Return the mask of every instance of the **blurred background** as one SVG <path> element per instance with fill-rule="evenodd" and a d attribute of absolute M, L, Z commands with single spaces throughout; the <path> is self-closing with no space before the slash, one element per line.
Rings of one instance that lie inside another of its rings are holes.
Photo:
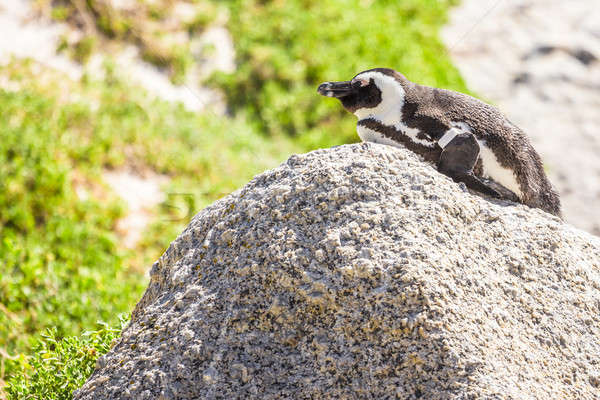
<path fill-rule="evenodd" d="M 562 195 L 566 220 L 592 234 L 600 234 L 600 93 L 600 9 L 594 0 L 574 0 L 567 3 L 553 0 L 425 0 L 381 1 L 369 0 L 0 0 L 0 388 L 0 398 L 65 398 L 91 374 L 96 357 L 107 351 L 147 283 L 147 270 L 194 215 L 205 206 L 245 184 L 253 176 L 284 161 L 290 154 L 357 141 L 354 117 L 342 110 L 338 103 L 316 95 L 316 86 L 325 80 L 347 80 L 360 71 L 375 67 L 394 67 L 415 82 L 465 92 L 495 104 L 529 134 L 544 161 L 548 173 Z"/>

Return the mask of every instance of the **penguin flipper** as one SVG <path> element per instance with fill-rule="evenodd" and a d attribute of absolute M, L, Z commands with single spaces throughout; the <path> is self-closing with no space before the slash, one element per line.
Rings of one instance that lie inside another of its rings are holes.
<path fill-rule="evenodd" d="M 478 159 L 480 151 L 480 147 L 474 135 L 471 133 L 462 132 L 455 135 L 448 143 L 444 145 L 438 164 L 438 171 L 448 176 L 457 182 L 463 182 L 468 188 L 496 198 L 502 198 L 502 195 L 488 183 L 473 174 L 473 169 Z"/>

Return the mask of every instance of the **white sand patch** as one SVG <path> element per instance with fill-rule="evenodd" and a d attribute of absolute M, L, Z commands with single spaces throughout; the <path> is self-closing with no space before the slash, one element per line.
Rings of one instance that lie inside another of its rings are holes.
<path fill-rule="evenodd" d="M 219 91 L 199 86 L 189 82 L 180 86 L 173 84 L 167 75 L 154 66 L 141 60 L 139 51 L 135 46 L 131 45 L 125 47 L 121 52 L 113 56 L 115 63 L 118 67 L 117 71 L 120 76 L 128 77 L 133 82 L 141 86 L 154 95 L 163 100 L 182 103 L 187 110 L 197 112 L 205 109 L 223 115 L 225 110 L 225 106 L 223 96 Z M 106 57 L 102 54 L 92 56 L 88 66 L 96 77 L 103 73 L 103 64 Z"/>
<path fill-rule="evenodd" d="M 168 177 L 163 175 L 147 173 L 143 177 L 129 171 L 121 170 L 119 171 L 104 171 L 103 178 L 112 190 L 127 203 L 128 210 L 128 214 L 118 222 L 117 228 L 119 233 L 123 235 L 123 245 L 128 248 L 133 248 L 141 238 L 144 230 L 155 214 L 155 209 L 158 204 L 165 200 L 165 195 L 160 187 L 168 182 Z"/>
<path fill-rule="evenodd" d="M 73 79 L 79 79 L 84 69 L 78 64 L 61 55 L 55 53 L 60 36 L 68 33 L 69 27 L 65 24 L 48 21 L 35 17 L 30 2 L 26 0 L 0 0 L 0 65 L 4 65 L 10 61 L 12 57 L 21 58 L 30 58 L 43 65 L 61 71 Z"/>
<path fill-rule="evenodd" d="M 136 0 L 111 0 L 111 5 L 116 9 L 131 9 L 135 7 L 136 5 Z"/>
<path fill-rule="evenodd" d="M 198 39 L 196 48 L 194 52 L 200 59 L 202 74 L 206 76 L 215 71 L 221 71 L 232 74 L 235 70 L 235 52 L 233 40 L 228 30 L 223 27 L 216 26 L 208 28 Z M 203 56 L 204 50 L 209 47 L 209 56 Z"/>

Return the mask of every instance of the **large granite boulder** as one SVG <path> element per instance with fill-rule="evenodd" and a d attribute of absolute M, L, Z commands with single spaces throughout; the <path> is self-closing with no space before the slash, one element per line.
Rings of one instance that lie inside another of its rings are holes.
<path fill-rule="evenodd" d="M 132 320 L 112 350 L 98 360 L 96 370 L 85 385 L 75 393 L 75 399 L 193 399 L 274 398 L 527 399 L 598 399 L 600 395 L 600 240 L 562 223 L 559 219 L 527 206 L 489 200 L 472 194 L 405 150 L 370 143 L 344 146 L 293 156 L 279 167 L 258 176 L 242 188 L 201 211 L 152 268 L 150 285 L 132 315 Z"/>

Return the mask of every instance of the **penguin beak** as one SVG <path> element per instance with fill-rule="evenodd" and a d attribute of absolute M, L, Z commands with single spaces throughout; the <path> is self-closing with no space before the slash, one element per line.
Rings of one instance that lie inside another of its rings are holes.
<path fill-rule="evenodd" d="M 343 81 L 341 82 L 326 82 L 321 84 L 317 89 L 318 93 L 324 96 L 331 97 L 339 98 L 347 96 L 355 92 L 352 86 L 351 81 Z"/>

